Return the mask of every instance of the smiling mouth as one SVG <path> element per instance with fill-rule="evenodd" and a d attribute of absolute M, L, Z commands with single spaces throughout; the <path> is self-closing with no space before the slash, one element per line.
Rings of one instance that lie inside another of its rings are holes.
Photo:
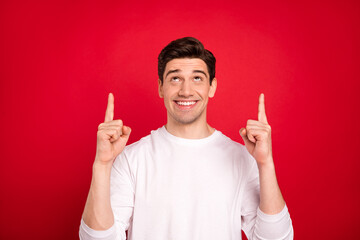
<path fill-rule="evenodd" d="M 199 100 L 188 100 L 186 101 L 178 100 L 173 101 L 180 107 L 182 108 L 187 107 L 191 107 L 195 105 L 198 101 Z"/>

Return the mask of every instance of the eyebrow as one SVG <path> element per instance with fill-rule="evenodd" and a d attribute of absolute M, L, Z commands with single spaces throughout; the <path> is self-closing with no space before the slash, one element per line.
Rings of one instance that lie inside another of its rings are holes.
<path fill-rule="evenodd" d="M 169 74 L 174 73 L 181 72 L 181 70 L 180 69 L 176 69 L 174 70 L 169 70 L 166 74 L 165 79 Z M 208 77 L 206 73 L 204 71 L 200 70 L 194 70 L 193 73 L 202 73 L 203 74 L 207 77 Z"/>
<path fill-rule="evenodd" d="M 207 77 L 208 77 L 206 73 L 204 71 L 200 70 L 194 70 L 193 73 L 201 73 L 205 75 Z"/>
<path fill-rule="evenodd" d="M 171 70 L 167 72 L 165 78 L 170 74 L 172 73 L 176 73 L 180 71 L 179 69 L 174 69 L 176 70 Z"/>

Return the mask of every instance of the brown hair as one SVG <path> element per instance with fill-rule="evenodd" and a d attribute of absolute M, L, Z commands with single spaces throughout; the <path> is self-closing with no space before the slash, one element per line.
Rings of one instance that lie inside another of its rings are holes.
<path fill-rule="evenodd" d="M 198 58 L 202 60 L 206 63 L 207 67 L 210 77 L 210 86 L 212 81 L 215 77 L 215 66 L 216 60 L 213 54 L 209 50 L 205 49 L 202 43 L 198 40 L 192 37 L 185 37 L 173 41 L 168 44 L 160 53 L 158 57 L 158 75 L 162 85 L 163 83 L 163 75 L 165 70 L 166 64 L 170 61 L 174 59 L 181 58 Z"/>

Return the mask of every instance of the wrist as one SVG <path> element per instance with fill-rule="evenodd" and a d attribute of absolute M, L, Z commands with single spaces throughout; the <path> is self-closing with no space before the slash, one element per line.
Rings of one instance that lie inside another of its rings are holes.
<path fill-rule="evenodd" d="M 107 162 L 103 162 L 96 159 L 95 160 L 93 164 L 93 171 L 102 172 L 108 172 L 110 171 L 112 167 L 113 161 Z"/>
<path fill-rule="evenodd" d="M 272 157 L 270 157 L 265 161 L 257 162 L 258 168 L 261 171 L 271 171 L 275 170 L 275 167 L 274 162 Z"/>

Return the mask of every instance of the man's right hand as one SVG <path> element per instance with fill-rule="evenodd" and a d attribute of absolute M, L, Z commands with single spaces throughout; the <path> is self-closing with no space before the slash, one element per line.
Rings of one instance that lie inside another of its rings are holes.
<path fill-rule="evenodd" d="M 105 165 L 111 165 L 116 157 L 118 155 L 122 152 L 129 138 L 131 130 L 129 127 L 123 125 L 122 120 L 113 120 L 114 114 L 114 97 L 112 93 L 109 93 L 107 107 L 105 115 L 105 121 L 98 126 L 97 139 L 97 147 L 96 152 L 95 163 L 99 163 Z"/>

